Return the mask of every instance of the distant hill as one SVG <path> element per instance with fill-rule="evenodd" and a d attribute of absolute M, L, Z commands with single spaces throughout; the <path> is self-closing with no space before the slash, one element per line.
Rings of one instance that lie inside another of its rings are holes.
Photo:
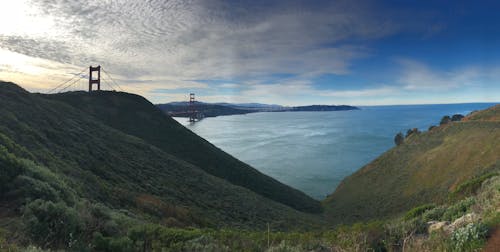
<path fill-rule="evenodd" d="M 339 111 L 354 110 L 358 110 L 359 108 L 353 106 L 343 105 L 311 105 L 307 106 L 302 106 L 292 107 L 287 111 Z"/>
<path fill-rule="evenodd" d="M 356 107 L 345 105 L 314 105 L 304 106 L 288 107 L 279 105 L 275 105 L 256 103 L 243 103 L 239 104 L 227 103 L 212 103 L 195 102 L 195 109 L 201 117 L 211 117 L 227 115 L 245 114 L 255 112 L 287 112 L 310 111 L 332 111 L 355 110 L 360 109 Z M 189 112 L 191 109 L 188 102 L 170 102 L 172 103 L 160 104 L 157 105 L 160 109 L 171 116 L 178 117 L 189 117 L 191 113 Z"/>
<path fill-rule="evenodd" d="M 500 105 L 488 109 L 473 113 L 459 122 L 452 122 L 435 128 L 427 132 L 410 135 L 403 144 L 388 151 L 352 175 L 344 179 L 333 194 L 328 197 L 324 202 L 327 214 L 335 222 L 351 222 L 371 219 L 386 218 L 402 212 L 419 205 L 430 203 L 443 203 L 447 197 L 460 183 L 500 167 Z"/>
<path fill-rule="evenodd" d="M 213 117 L 226 115 L 230 115 L 245 114 L 255 112 L 254 110 L 247 109 L 215 104 L 210 104 L 206 103 L 196 102 L 194 108 L 198 112 L 200 117 Z M 173 102 L 175 103 L 159 104 L 156 106 L 171 116 L 178 117 L 190 117 L 189 109 L 190 110 L 188 102 Z"/>

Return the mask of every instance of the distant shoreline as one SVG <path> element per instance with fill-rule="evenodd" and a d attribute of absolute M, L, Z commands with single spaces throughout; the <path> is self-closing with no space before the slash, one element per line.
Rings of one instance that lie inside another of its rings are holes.
<path fill-rule="evenodd" d="M 190 117 L 195 113 L 198 118 L 212 117 L 232 115 L 255 113 L 256 112 L 315 112 L 338 111 L 360 110 L 362 108 L 346 105 L 316 105 L 302 106 L 288 107 L 277 105 L 273 105 L 259 104 L 259 106 L 247 106 L 243 104 L 231 104 L 227 103 L 221 104 L 214 104 L 197 102 L 192 108 L 187 102 L 178 102 L 174 103 L 161 104 L 155 105 L 165 113 L 173 117 Z"/>

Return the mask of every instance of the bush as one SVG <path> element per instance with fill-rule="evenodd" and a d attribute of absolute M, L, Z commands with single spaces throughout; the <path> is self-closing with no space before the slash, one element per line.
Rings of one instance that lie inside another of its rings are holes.
<path fill-rule="evenodd" d="M 491 172 L 493 173 L 488 173 L 483 175 L 464 182 L 462 184 L 458 185 L 456 189 L 454 190 L 452 194 L 455 195 L 465 195 L 467 196 L 472 194 L 476 192 L 481 186 L 484 181 L 492 177 L 500 175 L 496 172 Z"/>
<path fill-rule="evenodd" d="M 406 138 L 407 138 L 413 134 L 417 134 L 421 132 L 417 129 L 419 128 L 414 128 L 412 129 L 408 129 L 406 134 Z"/>
<path fill-rule="evenodd" d="M 23 171 L 22 165 L 12 154 L 8 153 L 6 148 L 0 144 L 0 196 L 7 191 L 7 187 L 12 180 Z"/>
<path fill-rule="evenodd" d="M 464 215 L 468 212 L 470 208 L 475 202 L 474 198 L 470 197 L 460 201 L 453 205 L 448 208 L 443 215 L 443 220 L 452 221 Z"/>
<path fill-rule="evenodd" d="M 217 243 L 214 239 L 208 236 L 204 235 L 189 241 L 185 242 L 182 248 L 183 251 L 200 251 L 213 252 L 217 252 L 232 251 L 227 246 L 221 245 Z"/>
<path fill-rule="evenodd" d="M 27 176 L 22 175 L 17 177 L 12 184 L 12 190 L 11 194 L 17 198 L 23 198 L 25 202 L 29 202 L 35 199 L 41 199 L 47 201 L 57 202 L 61 201 L 59 194 L 56 190 L 47 183 Z"/>
<path fill-rule="evenodd" d="M 464 117 L 464 116 L 460 114 L 456 114 L 452 116 L 451 121 L 455 122 L 457 121 L 461 121 Z"/>
<path fill-rule="evenodd" d="M 404 143 L 404 137 L 402 133 L 400 132 L 395 136 L 394 140 L 396 145 L 398 146 Z"/>
<path fill-rule="evenodd" d="M 449 123 L 451 122 L 451 118 L 449 116 L 445 116 L 441 119 L 440 124 L 440 125 L 444 125 Z"/>
<path fill-rule="evenodd" d="M 409 220 L 419 216 L 423 214 L 425 212 L 436 207 L 432 204 L 426 204 L 414 208 L 410 210 L 405 214 L 404 218 L 405 220 Z"/>
<path fill-rule="evenodd" d="M 94 236 L 93 241 L 94 249 L 97 251 L 121 251 L 125 252 L 130 251 L 137 251 L 134 248 L 132 240 L 131 240 L 127 237 L 116 237 L 118 238 L 104 237 L 101 233 L 97 232 L 95 232 L 93 238 Z"/>
<path fill-rule="evenodd" d="M 452 244 L 454 251 L 472 251 L 483 246 L 488 232 L 488 228 L 484 224 L 480 223 L 470 223 L 466 226 L 456 230 L 452 233 L 451 238 Z"/>
<path fill-rule="evenodd" d="M 445 206 L 439 206 L 424 212 L 422 215 L 422 217 L 423 221 L 427 222 L 433 220 L 438 221 L 442 220 L 443 216 L 447 209 L 447 207 Z"/>
<path fill-rule="evenodd" d="M 50 201 L 45 201 L 38 199 L 25 206 L 23 212 L 23 221 L 26 228 L 26 232 L 32 241 L 45 247 L 60 248 L 72 248 L 73 246 L 78 240 L 82 231 L 83 226 L 78 217 L 77 212 L 73 209 L 68 207 L 63 203 L 54 203 Z"/>
<path fill-rule="evenodd" d="M 297 252 L 304 251 L 299 247 L 293 246 L 286 244 L 286 242 L 284 239 L 279 245 L 275 246 L 272 247 L 267 250 L 267 252 Z"/>

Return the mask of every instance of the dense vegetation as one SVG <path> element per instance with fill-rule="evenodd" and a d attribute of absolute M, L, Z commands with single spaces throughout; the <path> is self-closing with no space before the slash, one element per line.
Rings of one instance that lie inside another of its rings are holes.
<path fill-rule="evenodd" d="M 309 214 L 320 210 L 319 204 L 302 193 L 262 174 L 218 149 L 175 122 L 142 97 L 125 93 L 107 92 L 86 93 L 77 92 L 54 95 L 31 94 L 11 83 L 0 83 L 0 251 L 36 251 L 61 249 L 75 251 L 399 251 L 471 251 L 483 247 L 500 221 L 500 163 L 498 158 L 500 133 L 500 106 L 472 114 L 460 120 L 451 120 L 424 133 L 414 129 L 401 136 L 401 143 L 350 177 L 324 202 L 325 213 Z"/>
<path fill-rule="evenodd" d="M 118 124 L 125 122 L 119 120 L 136 120 L 129 126 L 148 128 L 147 123 L 152 123 L 157 119 L 161 120 L 150 127 L 150 134 L 161 134 L 157 130 L 172 130 L 169 134 L 172 147 L 179 146 L 180 152 L 196 147 L 193 151 L 201 156 L 214 155 L 214 169 L 227 170 L 229 178 L 241 178 L 255 185 L 261 182 L 261 194 L 211 174 L 176 152 L 167 152 L 165 146 L 151 144 L 146 140 L 112 127 L 109 122 L 100 119 L 97 113 L 86 112 L 81 104 L 72 105 L 55 98 L 44 95 L 31 94 L 10 83 L 1 83 L 0 88 L 0 186 L 0 218 L 3 226 L 15 234 L 8 239 L 23 242 L 32 242 L 43 247 L 66 247 L 69 243 L 88 242 L 97 232 L 106 237 L 119 235 L 135 226 L 153 222 L 168 227 L 237 227 L 245 229 L 264 229 L 267 223 L 278 229 L 309 227 L 317 225 L 317 218 L 274 201 L 264 195 L 287 195 L 281 199 L 305 208 L 320 204 L 301 193 L 262 174 L 224 153 L 165 116 L 151 104 L 137 96 L 104 92 L 92 94 L 96 108 L 100 110 L 98 100 L 107 96 L 112 102 L 114 97 L 127 105 L 127 100 L 138 107 L 135 114 L 131 107 L 108 106 L 106 112 L 124 110 L 135 118 L 122 118 L 118 112 L 115 118 Z M 89 94 L 72 94 L 72 100 L 79 95 Z"/>
<path fill-rule="evenodd" d="M 210 174 L 251 190 L 263 196 L 302 211 L 317 213 L 321 211 L 321 207 L 319 203 L 303 193 L 259 172 L 255 169 L 231 156 L 190 131 L 171 118 L 165 115 L 152 104 L 142 97 L 132 94 L 109 92 L 99 92 L 90 94 L 82 92 L 73 92 L 61 94 L 44 96 L 44 98 L 63 102 L 70 105 L 95 118 L 106 125 L 125 133 L 139 138 L 169 154 L 173 155 L 182 160 L 190 163 Z"/>

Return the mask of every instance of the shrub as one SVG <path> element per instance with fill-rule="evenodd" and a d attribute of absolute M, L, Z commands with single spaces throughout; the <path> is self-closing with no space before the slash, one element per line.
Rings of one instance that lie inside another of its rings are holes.
<path fill-rule="evenodd" d="M 275 246 L 272 247 L 267 250 L 267 252 L 297 252 L 304 251 L 299 247 L 288 245 L 287 244 L 285 240 L 283 240 L 279 245 Z"/>
<path fill-rule="evenodd" d="M 208 236 L 204 235 L 197 238 L 190 240 L 186 242 L 185 243 L 182 248 L 183 251 L 199 251 L 214 252 L 218 252 L 231 251 L 228 247 L 217 243 L 214 239 Z"/>
<path fill-rule="evenodd" d="M 462 216 L 468 212 L 470 208 L 475 202 L 474 198 L 470 197 L 456 203 L 448 208 L 443 215 L 443 220 L 452 221 Z"/>
<path fill-rule="evenodd" d="M 409 220 L 413 218 L 417 217 L 421 215 L 427 211 L 436 207 L 432 204 L 426 204 L 424 205 L 418 206 L 410 210 L 405 214 L 404 218 L 405 220 Z"/>
<path fill-rule="evenodd" d="M 440 124 L 440 125 L 444 125 L 449 123 L 451 122 L 451 118 L 449 116 L 445 116 L 441 119 Z"/>
<path fill-rule="evenodd" d="M 105 237 L 100 233 L 95 231 L 93 241 L 94 249 L 97 251 L 121 251 L 125 252 L 130 251 L 136 251 L 136 249 L 134 248 L 132 240 L 131 240 L 127 237 L 119 237 L 113 238 L 109 237 Z"/>
<path fill-rule="evenodd" d="M 23 171 L 22 165 L 12 154 L 8 153 L 6 148 L 0 144 L 0 195 L 7 191 L 7 187 L 12 180 L 19 174 Z"/>
<path fill-rule="evenodd" d="M 83 226 L 78 217 L 77 212 L 73 209 L 68 207 L 63 203 L 54 203 L 50 201 L 45 201 L 38 199 L 25 206 L 23 212 L 23 221 L 26 228 L 26 232 L 31 240 L 38 244 L 41 244 L 45 247 L 71 248 L 78 240 Z"/>
<path fill-rule="evenodd" d="M 470 223 L 466 226 L 458 229 L 453 232 L 451 236 L 451 240 L 454 251 L 472 251 L 476 249 L 481 247 L 484 243 L 488 232 L 488 228 L 484 224 L 480 223 Z"/>
<path fill-rule="evenodd" d="M 400 132 L 395 136 L 394 140 L 396 145 L 398 146 L 404 143 L 404 137 L 402 133 Z"/>
<path fill-rule="evenodd" d="M 23 198 L 27 202 L 28 202 L 34 199 L 41 199 L 47 201 L 57 202 L 61 200 L 57 191 L 47 183 L 27 176 L 22 175 L 18 177 L 13 181 L 11 194 L 12 194 L 19 198 Z"/>
<path fill-rule="evenodd" d="M 454 190 L 452 194 L 455 195 L 470 195 L 476 192 L 481 186 L 484 181 L 492 177 L 500 175 L 496 172 L 491 172 L 464 182 L 462 184 L 458 185 L 456 189 Z"/>
<path fill-rule="evenodd" d="M 455 122 L 456 121 L 461 121 L 464 117 L 464 116 L 460 114 L 456 114 L 452 116 L 451 121 Z"/>
<path fill-rule="evenodd" d="M 434 220 L 438 221 L 443 219 L 442 218 L 447 209 L 447 207 L 445 206 L 439 206 L 424 212 L 422 215 L 423 222 L 424 221 L 426 222 Z"/>
<path fill-rule="evenodd" d="M 421 132 L 417 129 L 419 128 L 414 128 L 412 129 L 408 129 L 406 134 L 406 138 L 413 134 L 417 134 Z"/>

